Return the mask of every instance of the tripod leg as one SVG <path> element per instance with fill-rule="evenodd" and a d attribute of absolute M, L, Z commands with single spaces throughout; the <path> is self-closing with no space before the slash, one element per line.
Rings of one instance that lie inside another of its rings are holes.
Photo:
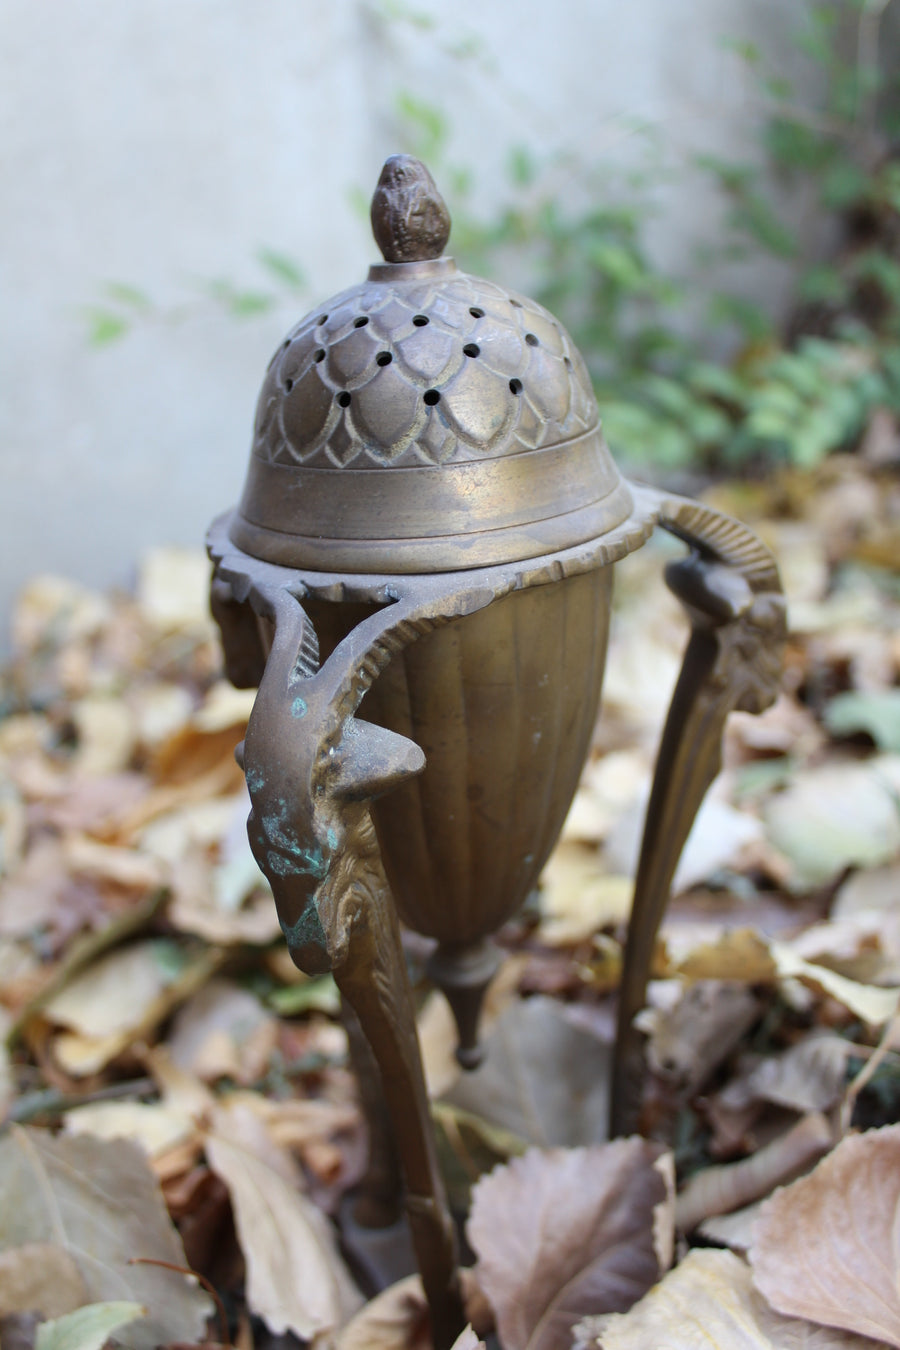
<path fill-rule="evenodd" d="M 298 599 L 286 588 L 272 585 L 253 595 L 257 612 L 274 624 L 274 633 L 241 753 L 251 799 L 248 835 L 254 855 L 269 881 L 292 958 L 301 970 L 314 975 L 331 969 L 341 993 L 359 1020 L 377 1063 L 406 1186 L 406 1205 L 414 1247 L 432 1317 L 436 1350 L 446 1350 L 464 1328 L 453 1228 L 438 1168 L 409 985 L 397 921 L 367 802 L 424 767 L 424 754 L 413 742 L 353 716 L 365 690 L 394 653 L 433 621 L 423 618 L 416 624 L 400 613 L 377 614 L 361 624 L 320 667 L 316 634 Z"/>
<path fill-rule="evenodd" d="M 780 678 L 785 625 L 784 604 L 774 558 L 752 532 L 730 518 L 694 502 L 665 497 L 659 524 L 692 545 L 692 555 L 668 567 L 665 579 L 686 609 L 691 622 L 691 634 L 663 733 L 643 835 L 621 985 L 611 1102 L 611 1136 L 634 1131 L 639 1113 L 643 1076 L 643 1045 L 633 1020 L 643 1005 L 656 936 L 663 917 L 676 865 L 701 803 L 721 764 L 721 740 L 726 718 L 733 709 L 759 713 L 775 699 Z"/>
<path fill-rule="evenodd" d="M 357 1017 L 348 1001 L 343 998 L 341 1018 L 347 1034 L 350 1058 L 357 1084 L 368 1137 L 368 1156 L 366 1172 L 360 1184 L 353 1211 L 354 1221 L 363 1229 L 385 1229 L 395 1224 L 402 1214 L 402 1181 L 398 1157 L 377 1063 Z"/>
<path fill-rule="evenodd" d="M 369 813 L 364 809 L 356 827 L 358 852 L 369 901 L 355 912 L 344 961 L 333 972 L 342 995 L 353 1008 L 377 1062 L 406 1186 L 406 1206 L 416 1257 L 431 1312 L 435 1350 L 447 1350 L 465 1325 L 458 1277 L 455 1239 L 438 1167 L 426 1089 L 416 1033 L 413 1004 L 394 906 L 384 877 Z"/>

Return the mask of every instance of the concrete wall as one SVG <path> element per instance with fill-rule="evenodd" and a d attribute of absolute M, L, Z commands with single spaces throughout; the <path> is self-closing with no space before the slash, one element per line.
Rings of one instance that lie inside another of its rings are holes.
<path fill-rule="evenodd" d="M 36 571 L 58 570 L 95 585 L 125 581 L 142 548 L 164 542 L 197 543 L 210 517 L 233 502 L 242 483 L 256 391 L 271 351 L 288 325 L 318 299 L 361 278 L 374 250 L 351 194 L 369 194 L 385 155 L 398 148 L 397 95 L 402 89 L 442 107 L 452 129 L 447 160 L 471 166 L 485 204 L 496 194 L 510 145 L 525 142 L 538 152 L 574 151 L 574 165 L 558 180 L 559 193 L 578 193 L 578 158 L 636 160 L 643 152 L 634 124 L 656 127 L 672 163 L 699 147 L 736 157 L 751 152 L 759 111 L 737 61 L 720 45 L 723 35 L 751 36 L 777 55 L 797 11 L 780 0 L 568 0 L 556 6 L 532 0 L 329 0 L 0 0 L 0 161 L 2 165 L 0 411 L 0 623 L 18 586 Z M 250 288 L 267 284 L 254 255 L 265 244 L 298 258 L 310 276 L 309 289 L 255 320 L 234 320 L 204 294 L 203 283 L 220 276 Z M 665 214 L 653 232 L 654 247 L 676 264 L 715 227 L 718 205 L 687 179 L 660 192 Z M 91 347 L 85 315 L 110 281 L 135 284 L 153 300 L 152 313 L 116 344 Z M 759 281 L 774 305 L 780 279 L 770 274 Z"/>

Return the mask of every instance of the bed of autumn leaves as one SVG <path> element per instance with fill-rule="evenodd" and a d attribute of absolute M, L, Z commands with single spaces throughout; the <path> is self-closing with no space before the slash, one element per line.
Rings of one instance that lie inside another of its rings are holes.
<path fill-rule="evenodd" d="M 779 554 L 793 625 L 782 697 L 762 718 L 732 718 L 723 767 L 684 854 L 643 1020 L 650 1064 L 640 1137 L 606 1143 L 607 1082 L 617 983 L 642 806 L 686 628 L 660 577 L 672 541 L 653 544 L 621 566 L 603 716 L 563 838 L 527 911 L 501 935 L 507 956 L 487 1004 L 487 1062 L 469 1076 L 456 1070 L 448 1011 L 423 980 L 423 941 L 408 938 L 441 1163 L 467 1240 L 469 1329 L 459 1344 L 517 1350 L 806 1347 L 900 1346 L 900 492 L 897 426 L 875 420 L 860 453 L 754 485 L 719 485 L 713 500 L 755 525 Z M 294 971 L 243 833 L 248 801 L 233 757 L 252 699 L 223 682 L 219 649 L 205 609 L 206 565 L 202 557 L 162 550 L 143 561 L 135 595 L 99 596 L 60 578 L 37 578 L 22 595 L 13 622 L 14 656 L 3 678 L 0 764 L 0 1337 L 5 1348 L 220 1345 L 267 1350 L 306 1343 L 386 1350 L 429 1345 L 421 1292 L 411 1278 L 373 1298 L 372 1270 L 388 1280 L 408 1273 L 403 1243 L 394 1236 L 379 1254 L 341 1244 L 338 1225 L 365 1165 L 365 1142 L 333 983 Z"/>

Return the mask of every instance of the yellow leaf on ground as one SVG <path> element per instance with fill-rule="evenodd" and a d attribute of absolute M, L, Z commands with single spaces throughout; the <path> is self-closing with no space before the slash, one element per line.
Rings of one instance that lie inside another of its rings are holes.
<path fill-rule="evenodd" d="M 773 942 L 770 949 L 776 964 L 778 975 L 782 978 L 799 978 L 816 984 L 825 992 L 871 1026 L 883 1025 L 893 1017 L 900 1003 L 900 989 L 860 984 L 822 966 L 803 960 L 786 944 Z"/>
<path fill-rule="evenodd" d="M 68 1028 L 55 1037 L 52 1044 L 54 1056 L 66 1072 L 83 1077 L 104 1067 L 134 1041 L 150 1033 L 182 1001 L 208 981 L 221 963 L 224 955 L 215 948 L 190 953 L 166 939 L 148 939 L 117 949 L 85 968 L 46 1002 L 40 1015 L 45 1021 Z"/>
<path fill-rule="evenodd" d="M 139 1145 L 147 1157 L 154 1158 L 192 1136 L 195 1131 L 195 1124 L 188 1115 L 160 1103 L 147 1103 L 125 1100 L 92 1103 L 69 1110 L 66 1114 L 64 1132 L 69 1135 L 87 1134 L 99 1139 L 128 1139 Z"/>
<path fill-rule="evenodd" d="M 164 629 L 198 628 L 202 630 L 212 626 L 208 601 L 211 570 L 210 561 L 201 550 L 190 550 L 170 546 L 150 550 L 143 556 L 138 577 L 138 603 L 143 615 L 152 623 Z"/>
<path fill-rule="evenodd" d="M 338 1252 L 328 1221 L 303 1191 L 302 1176 L 287 1152 L 277 1147 L 258 1118 L 243 1106 L 216 1110 L 204 1141 L 209 1165 L 225 1183 L 231 1197 L 237 1231 L 247 1267 L 247 1303 L 277 1335 L 289 1330 L 306 1341 L 340 1327 L 362 1303 Z"/>
<path fill-rule="evenodd" d="M 175 977 L 175 969 L 164 959 L 170 945 L 149 938 L 118 949 L 102 957 L 73 979 L 46 1003 L 43 1014 L 49 1020 L 86 1036 L 103 1037 L 130 1030 L 139 1025 L 146 1010 Z"/>
<path fill-rule="evenodd" d="M 94 777 L 122 772 L 128 768 L 136 745 L 136 724 L 128 705 L 119 698 L 92 696 L 72 702 L 69 712 L 75 728 L 77 748 L 72 763 L 73 772 L 86 777 Z"/>
<path fill-rule="evenodd" d="M 542 918 L 537 937 L 549 945 L 577 944 L 608 926 L 617 926 L 627 921 L 631 907 L 634 885 L 630 877 L 605 874 L 600 870 L 596 853 L 578 844 L 563 842 L 552 855 L 541 877 L 541 904 Z"/>
<path fill-rule="evenodd" d="M 714 941 L 697 946 L 686 955 L 677 966 L 677 973 L 690 980 L 709 979 L 744 982 L 748 984 L 771 983 L 775 976 L 775 964 L 765 937 L 750 927 L 740 927 L 726 930 Z"/>
<path fill-rule="evenodd" d="M 223 679 L 212 686 L 203 703 L 192 718 L 193 726 L 199 731 L 207 734 L 245 725 L 248 720 L 256 698 L 256 689 L 239 689 Z"/>
<path fill-rule="evenodd" d="M 606 1350 L 875 1350 L 870 1341 L 775 1313 L 752 1286 L 749 1269 L 741 1259 L 730 1252 L 694 1250 L 629 1312 L 608 1319 L 596 1344 Z"/>

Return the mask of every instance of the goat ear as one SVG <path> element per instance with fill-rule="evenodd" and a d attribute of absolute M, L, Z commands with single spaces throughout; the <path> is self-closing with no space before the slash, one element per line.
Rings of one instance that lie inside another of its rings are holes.
<path fill-rule="evenodd" d="M 335 751 L 331 790 L 335 796 L 347 801 L 359 801 L 375 798 L 423 771 L 426 759 L 421 748 L 408 738 L 365 721 L 352 718 L 345 724 L 343 736 Z"/>

